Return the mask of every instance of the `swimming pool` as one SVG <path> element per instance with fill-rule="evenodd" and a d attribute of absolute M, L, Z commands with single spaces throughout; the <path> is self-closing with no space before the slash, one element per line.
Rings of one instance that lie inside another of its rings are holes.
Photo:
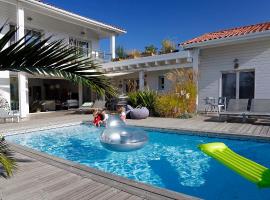
<path fill-rule="evenodd" d="M 145 129 L 149 138 L 148 144 L 142 149 L 132 152 L 112 152 L 107 150 L 102 147 L 99 141 L 99 135 L 103 130 L 83 124 L 79 125 L 15 135 L 7 137 L 7 140 L 19 144 L 62 158 L 69 160 L 101 170 L 141 182 L 198 197 L 206 199 L 270 199 L 270 189 L 260 189 L 254 184 L 247 181 L 235 173 L 204 154 L 197 149 L 198 144 L 218 141 L 223 142 L 238 153 L 251 159 L 270 168 L 270 143 L 266 143 L 247 140 L 247 141 L 212 138 L 190 135 L 186 132 L 180 132 L 183 134 L 175 134 L 171 131 L 166 132 L 153 129 Z M 129 127 L 134 129 L 139 127 Z"/>

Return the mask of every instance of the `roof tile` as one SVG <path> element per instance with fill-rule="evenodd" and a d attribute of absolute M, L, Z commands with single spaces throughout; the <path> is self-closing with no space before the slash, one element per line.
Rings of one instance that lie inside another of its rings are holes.
<path fill-rule="evenodd" d="M 183 45 L 183 46 L 195 43 L 200 43 L 212 40 L 216 40 L 224 38 L 233 37 L 238 36 L 252 34 L 250 33 L 262 32 L 270 30 L 270 22 L 264 22 L 266 23 L 262 23 L 251 25 L 239 27 L 228 29 L 223 30 L 215 32 L 207 33 L 200 36 L 184 42 L 179 45 Z"/>

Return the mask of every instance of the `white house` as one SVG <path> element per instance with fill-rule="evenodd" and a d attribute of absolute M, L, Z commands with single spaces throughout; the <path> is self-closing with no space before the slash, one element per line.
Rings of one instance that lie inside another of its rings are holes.
<path fill-rule="evenodd" d="M 204 110 L 206 96 L 216 98 L 220 97 L 235 98 L 258 98 L 262 99 L 266 98 L 270 98 L 270 91 L 269 87 L 270 81 L 270 22 L 258 24 L 224 30 L 205 34 L 180 44 L 182 50 L 175 53 L 165 54 L 128 60 L 120 61 L 112 63 L 105 63 L 103 66 L 107 73 L 114 73 L 116 77 L 114 79 L 119 86 L 121 92 L 125 93 L 126 89 L 126 83 L 130 80 L 137 80 L 140 90 L 147 86 L 152 89 L 160 91 L 166 91 L 170 89 L 170 81 L 166 80 L 164 75 L 171 69 L 183 67 L 190 67 L 197 71 L 199 75 L 198 84 L 198 111 Z"/>
<path fill-rule="evenodd" d="M 115 57 L 115 38 L 119 35 L 126 33 L 126 31 L 116 27 L 69 12 L 36 0 L 0 0 L 0 24 L 3 25 L 7 22 L 5 27 L 1 34 L 2 35 L 10 29 L 14 29 L 17 25 L 18 29 L 17 37 L 12 40 L 11 43 L 21 38 L 26 34 L 31 35 L 43 35 L 47 37 L 52 35 L 54 39 L 63 39 L 68 43 L 82 49 L 87 57 L 89 56 L 101 62 L 105 60 L 110 60 Z M 29 112 L 29 107 L 34 106 L 36 100 L 53 100 L 57 101 L 55 106 L 59 105 L 68 98 L 78 99 L 80 104 L 84 101 L 92 99 L 95 94 L 83 87 L 75 85 L 70 82 L 64 80 L 45 77 L 30 76 L 29 74 L 21 73 L 14 73 L 6 71 L 7 72 L 0 72 L 0 94 L 9 101 L 14 109 L 20 109 L 20 117 L 26 117 Z M 99 51 L 99 44 L 100 40 L 106 38 L 110 38 L 110 52 L 107 54 Z"/>
<path fill-rule="evenodd" d="M 128 85 L 132 84 L 138 89 L 142 90 L 147 87 L 162 92 L 169 91 L 172 82 L 166 79 L 166 73 L 173 69 L 180 68 L 192 68 L 199 73 L 198 88 L 198 110 L 204 110 L 204 99 L 208 97 L 247 98 L 270 98 L 270 91 L 268 87 L 270 80 L 270 22 L 229 29 L 205 34 L 180 44 L 181 50 L 177 52 L 112 62 L 110 62 L 111 58 L 115 58 L 115 37 L 127 32 L 121 29 L 104 23 L 89 19 L 35 0 L 0 0 L 0 24 L 8 20 L 8 24 L 2 34 L 15 26 L 19 27 L 18 35 L 14 40 L 21 38 L 26 33 L 33 35 L 45 34 L 45 36 L 52 35 L 57 39 L 65 39 L 67 43 L 82 48 L 86 56 L 90 56 L 102 62 L 103 69 L 118 88 L 121 95 L 129 91 Z M 22 73 L 0 72 L 0 94 L 10 101 L 12 106 L 20 109 L 20 117 L 25 117 L 34 106 L 36 100 L 54 100 L 56 106 L 67 99 L 78 99 L 80 104 L 85 101 L 94 100 L 96 94 L 87 89 L 64 80 L 33 76 Z M 109 59 L 104 58 L 106 54 L 99 51 L 99 41 L 104 38 L 110 38 L 110 52 Z"/>

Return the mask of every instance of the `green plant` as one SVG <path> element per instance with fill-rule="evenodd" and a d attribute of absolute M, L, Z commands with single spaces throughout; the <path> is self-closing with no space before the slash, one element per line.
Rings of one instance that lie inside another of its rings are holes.
<path fill-rule="evenodd" d="M 116 56 L 121 59 L 125 59 L 126 58 L 126 54 L 124 49 L 123 46 L 118 46 L 116 49 Z"/>
<path fill-rule="evenodd" d="M 156 100 L 155 110 L 159 116 L 166 117 L 170 117 L 187 118 L 191 116 L 196 110 L 197 85 L 196 84 L 197 77 L 197 73 L 190 69 L 184 69 L 184 68 L 169 72 L 166 76 L 172 83 L 172 88 L 168 93 L 160 94 Z"/>
<path fill-rule="evenodd" d="M 44 39 L 40 36 L 36 37 L 36 36 L 29 37 L 25 36 L 5 49 L 9 42 L 17 33 L 17 29 L 13 30 L 11 28 L 0 40 L 0 71 L 5 71 L 5 70 L 18 72 L 20 71 L 35 75 L 59 77 L 72 81 L 76 83 L 80 83 L 91 88 L 101 95 L 105 94 L 105 91 L 110 94 L 115 94 L 114 88 L 112 87 L 108 78 L 104 76 L 103 72 L 99 72 L 100 66 L 95 61 L 90 58 L 86 58 L 84 54 L 78 51 L 76 47 L 71 47 L 62 40 L 51 41 L 51 36 Z M 0 28 L 0 32 L 2 31 L 5 25 Z"/>
<path fill-rule="evenodd" d="M 134 107 L 140 106 L 147 107 L 152 115 L 155 111 L 155 104 L 157 96 L 157 93 L 158 92 L 147 89 L 148 90 L 140 91 L 130 92 L 128 95 L 129 99 L 129 103 Z"/>
<path fill-rule="evenodd" d="M 150 46 L 146 46 L 145 49 L 145 53 L 148 54 L 156 54 L 157 53 L 157 49 L 159 48 L 157 48 L 153 45 L 148 45 Z"/>
<path fill-rule="evenodd" d="M 181 113 L 181 102 L 178 97 L 177 95 L 172 92 L 167 92 L 169 93 L 161 94 L 159 95 L 156 100 L 155 106 L 155 110 L 158 115 L 162 117 L 176 117 L 180 115 Z"/>
<path fill-rule="evenodd" d="M 2 176 L 6 178 L 11 176 L 16 168 L 17 166 L 15 160 L 13 156 L 13 151 L 10 150 L 9 146 L 6 142 L 4 136 L 0 135 L 0 163 L 4 171 L 1 175 Z"/>
<path fill-rule="evenodd" d="M 175 44 L 170 40 L 166 39 L 162 41 L 162 44 L 161 53 L 170 53 L 172 52 L 176 49 Z"/>

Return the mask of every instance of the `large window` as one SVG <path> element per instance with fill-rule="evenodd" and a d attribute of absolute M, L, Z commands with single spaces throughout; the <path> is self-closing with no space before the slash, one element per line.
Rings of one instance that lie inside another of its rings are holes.
<path fill-rule="evenodd" d="M 234 98 L 247 99 L 252 99 L 254 98 L 255 86 L 255 72 L 253 71 L 238 71 L 236 72 L 223 73 L 222 76 L 222 96 L 227 98 L 228 99 Z"/>
<path fill-rule="evenodd" d="M 10 40 L 10 45 L 14 44 L 16 41 L 16 34 L 14 34 Z M 15 30 L 15 25 L 10 25 L 10 30 Z"/>
<path fill-rule="evenodd" d="M 83 53 L 86 57 L 90 55 L 91 51 L 90 53 L 90 43 L 88 41 L 84 41 L 73 38 L 69 38 L 69 42 L 70 46 L 73 46 L 77 48 L 78 50 L 78 52 Z"/>
<path fill-rule="evenodd" d="M 254 98 L 254 91 L 255 77 L 255 73 L 253 72 L 240 72 L 239 77 L 239 98 L 241 99 L 247 98 L 251 99 Z"/>
<path fill-rule="evenodd" d="M 235 100 L 236 96 L 236 73 L 224 73 L 226 74 L 222 74 L 222 96 L 227 98 L 228 99 L 234 98 Z"/>
<path fill-rule="evenodd" d="M 19 99 L 18 84 L 18 79 L 19 78 L 11 76 L 13 77 L 10 77 L 10 92 L 11 106 L 11 110 L 19 110 Z"/>

